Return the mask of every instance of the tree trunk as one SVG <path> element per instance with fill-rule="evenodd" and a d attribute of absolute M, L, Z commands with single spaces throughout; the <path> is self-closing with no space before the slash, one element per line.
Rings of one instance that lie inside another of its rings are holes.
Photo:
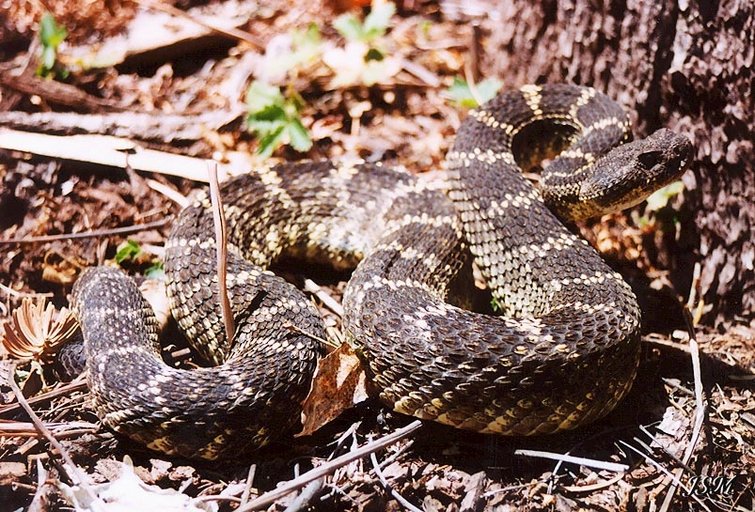
<path fill-rule="evenodd" d="M 636 134 L 643 136 L 664 125 L 689 137 L 696 148 L 696 160 L 683 179 L 686 188 L 683 207 L 689 217 L 673 247 L 672 280 L 681 293 L 689 289 L 694 261 L 701 262 L 701 283 L 706 303 L 715 306 L 705 318 L 710 323 L 720 324 L 742 316 L 755 323 L 755 246 L 750 229 L 755 226 L 755 196 L 753 55 L 755 51 L 755 4 L 748 0 L 658 2 L 609 0 L 600 2 L 580 0 L 534 2 L 517 0 L 498 4 L 497 16 L 491 16 L 484 26 L 489 37 L 481 65 L 484 75 L 504 77 L 507 88 L 527 83 L 568 82 L 594 86 L 625 105 L 632 113 Z"/>

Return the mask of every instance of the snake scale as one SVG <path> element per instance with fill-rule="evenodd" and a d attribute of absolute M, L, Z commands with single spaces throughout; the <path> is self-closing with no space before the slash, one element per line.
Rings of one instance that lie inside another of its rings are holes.
<path fill-rule="evenodd" d="M 82 327 L 89 384 L 97 413 L 104 424 L 156 450 L 188 457 L 211 459 L 240 456 L 294 430 L 299 423 L 300 403 L 307 394 L 326 330 L 309 298 L 290 284 L 264 269 L 283 256 L 329 264 L 340 269 L 355 268 L 344 294 L 344 330 L 362 358 L 382 401 L 399 412 L 473 431 L 517 435 L 543 434 L 573 428 L 606 415 L 629 390 L 638 366 L 640 311 L 631 288 L 582 240 L 562 223 L 630 206 L 682 174 L 691 156 L 690 141 L 665 129 L 632 143 L 627 115 L 615 102 L 591 88 L 553 84 L 506 92 L 468 114 L 447 157 L 445 191 L 430 180 L 376 164 L 319 162 L 290 163 L 257 169 L 228 181 L 222 188 L 229 233 L 228 287 L 237 326 L 235 340 L 226 340 L 219 312 L 212 213 L 206 195 L 181 212 L 166 243 L 165 265 L 171 309 L 180 327 L 212 366 L 189 370 L 172 368 L 161 361 L 155 317 L 130 278 L 117 269 L 102 267 L 85 270 L 73 289 L 72 304 Z M 462 308 L 454 292 L 470 273 L 472 256 L 490 290 L 499 314 L 478 313 Z M 531 154 L 560 147 L 535 188 L 520 169 Z"/>

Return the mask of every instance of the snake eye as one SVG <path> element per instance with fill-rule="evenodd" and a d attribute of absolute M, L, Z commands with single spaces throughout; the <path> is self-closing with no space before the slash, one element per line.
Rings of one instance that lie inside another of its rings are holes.
<path fill-rule="evenodd" d="M 650 151 L 641 153 L 637 156 L 638 160 L 643 167 L 647 169 L 651 169 L 655 166 L 662 162 L 663 155 L 663 151 Z"/>

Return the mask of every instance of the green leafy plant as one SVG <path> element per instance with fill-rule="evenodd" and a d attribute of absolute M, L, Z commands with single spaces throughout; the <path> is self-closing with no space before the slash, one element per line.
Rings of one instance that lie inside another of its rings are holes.
<path fill-rule="evenodd" d="M 339 16 L 332 25 L 346 40 L 345 48 L 332 48 L 324 52 L 323 61 L 333 70 L 335 75 L 331 83 L 336 88 L 358 84 L 370 86 L 376 83 L 383 83 L 401 70 L 402 58 L 392 56 L 380 45 L 381 39 L 386 33 L 392 16 L 396 13 L 395 4 L 381 0 L 373 0 L 369 14 L 362 21 L 353 12 Z"/>
<path fill-rule="evenodd" d="M 114 259 L 119 265 L 136 259 L 142 252 L 140 245 L 136 241 L 129 239 L 118 245 Z"/>
<path fill-rule="evenodd" d="M 144 270 L 144 275 L 149 278 L 156 279 L 161 279 L 164 275 L 164 266 L 163 262 L 151 256 L 143 251 L 139 243 L 133 240 L 129 239 L 118 245 L 114 259 L 120 265 L 127 263 L 134 263 L 140 265 L 150 263 L 148 267 Z"/>
<path fill-rule="evenodd" d="M 684 190 L 684 185 L 682 181 L 678 180 L 656 191 L 647 198 L 645 212 L 656 212 L 665 207 L 669 202 L 671 200 L 678 195 Z"/>
<path fill-rule="evenodd" d="M 678 180 L 656 191 L 647 198 L 645 208 L 641 216 L 634 212 L 632 216 L 639 227 L 644 228 L 655 225 L 663 232 L 672 233 L 678 233 L 680 228 L 680 222 L 678 213 L 670 204 L 675 197 L 682 193 L 684 189 L 684 185 L 682 181 Z"/>
<path fill-rule="evenodd" d="M 40 63 L 36 71 L 37 75 L 45 77 L 56 75 L 64 78 L 68 75 L 68 71 L 57 62 L 57 54 L 58 48 L 67 36 L 67 31 L 64 26 L 58 25 L 54 17 L 51 13 L 47 12 L 41 17 L 40 24 L 39 37 L 42 49 Z"/>
<path fill-rule="evenodd" d="M 290 39 L 290 51 L 279 55 L 272 57 L 268 65 L 272 74 L 278 73 L 282 74 L 308 65 L 314 62 L 321 56 L 322 50 L 322 42 L 319 27 L 314 23 L 310 23 L 308 27 L 304 30 L 294 29 L 287 35 Z"/>
<path fill-rule="evenodd" d="M 463 79 L 459 77 L 454 77 L 453 83 L 446 91 L 446 95 L 456 106 L 466 108 L 474 108 L 492 99 L 504 84 L 499 80 L 492 78 L 485 79 L 476 84 L 474 93 L 469 84 Z"/>
<path fill-rule="evenodd" d="M 152 279 L 161 279 L 165 276 L 164 265 L 162 261 L 158 260 L 154 260 L 151 266 L 145 269 L 144 273 L 145 277 Z"/>
<path fill-rule="evenodd" d="M 300 111 L 304 105 L 304 101 L 296 91 L 289 89 L 285 98 L 279 87 L 258 81 L 254 81 L 250 86 L 246 94 L 247 114 L 246 122 L 249 130 L 253 132 L 259 140 L 258 154 L 269 157 L 278 147 L 287 142 L 295 149 L 302 152 L 309 150 L 313 144 L 306 129 L 301 122 Z"/>
<path fill-rule="evenodd" d="M 394 3 L 381 0 L 373 0 L 370 12 L 362 21 L 353 13 L 343 14 L 336 19 L 333 25 L 340 34 L 348 40 L 353 41 L 360 41 L 366 43 L 372 43 L 386 33 L 391 17 L 396 13 L 396 7 Z"/>
<path fill-rule="evenodd" d="M 292 44 L 292 52 L 295 64 L 305 63 L 314 59 L 320 54 L 321 37 L 319 28 L 316 23 L 312 22 L 308 26 L 306 30 L 294 30 L 291 32 Z"/>

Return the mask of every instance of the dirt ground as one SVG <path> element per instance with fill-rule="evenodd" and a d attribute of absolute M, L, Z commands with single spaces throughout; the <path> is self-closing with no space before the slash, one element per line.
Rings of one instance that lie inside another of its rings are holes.
<path fill-rule="evenodd" d="M 440 168 L 467 107 L 497 85 L 479 76 L 476 61 L 486 35 L 475 28 L 473 2 L 462 10 L 456 2 L 404 2 L 384 20 L 364 16 L 381 8 L 355 0 L 320 2 L 175 2 L 175 7 L 144 1 L 81 2 L 46 1 L 56 21 L 47 40 L 39 39 L 43 8 L 37 2 L 10 1 L 0 36 L 0 320 L 10 327 L 23 322 L 24 299 L 67 307 L 71 286 L 83 268 L 115 260 L 135 276 L 158 272 L 162 246 L 182 200 L 207 186 L 203 158 L 220 162 L 221 175 L 237 173 L 266 161 L 355 157 L 401 166 L 416 174 Z M 752 390 L 755 338 L 753 319 L 736 318 L 714 329 L 696 321 L 717 304 L 703 304 L 696 295 L 694 275 L 681 285 L 668 279 L 680 222 L 691 222 L 681 194 L 669 193 L 663 200 L 578 226 L 582 233 L 634 287 L 644 311 L 641 367 L 629 396 L 607 417 L 578 431 L 538 438 L 507 438 L 468 433 L 425 422 L 416 431 L 412 419 L 389 411 L 373 398 L 346 411 L 312 435 L 279 441 L 248 460 L 203 463 L 166 457 L 120 437 L 98 424 L 84 380 L 62 381 L 55 362 L 55 335 L 34 324 L 18 346 L 0 345 L 0 510 L 71 510 L 73 492 L 80 510 L 101 510 L 84 504 L 87 493 L 117 492 L 111 482 L 124 482 L 124 459 L 130 461 L 141 484 L 178 490 L 190 506 L 214 510 L 704 510 L 753 510 L 755 403 Z M 244 96 L 253 80 L 282 93 L 276 119 L 290 141 L 264 156 L 265 136 L 247 128 L 262 125 Z M 307 276 L 321 288 L 311 296 L 339 335 L 340 318 L 328 299 L 339 300 L 347 276 L 283 268 L 296 282 Z M 171 364 L 190 368 L 195 357 L 173 325 L 167 326 L 164 356 Z M 396 442 L 341 466 L 332 461 L 399 432 Z M 141 497 L 143 510 L 171 509 L 157 504 L 153 487 Z M 38 417 L 35 422 L 20 404 L 11 382 L 16 382 Z M 55 27 L 67 29 L 65 41 L 53 50 Z M 273 491 L 292 480 L 292 491 L 278 496 Z M 30 314 L 26 322 L 42 322 L 43 314 Z M 192 162 L 171 160 L 176 154 L 192 157 Z M 44 65 L 45 52 L 54 54 L 53 64 Z M 335 21 L 351 11 L 351 21 Z"/>

